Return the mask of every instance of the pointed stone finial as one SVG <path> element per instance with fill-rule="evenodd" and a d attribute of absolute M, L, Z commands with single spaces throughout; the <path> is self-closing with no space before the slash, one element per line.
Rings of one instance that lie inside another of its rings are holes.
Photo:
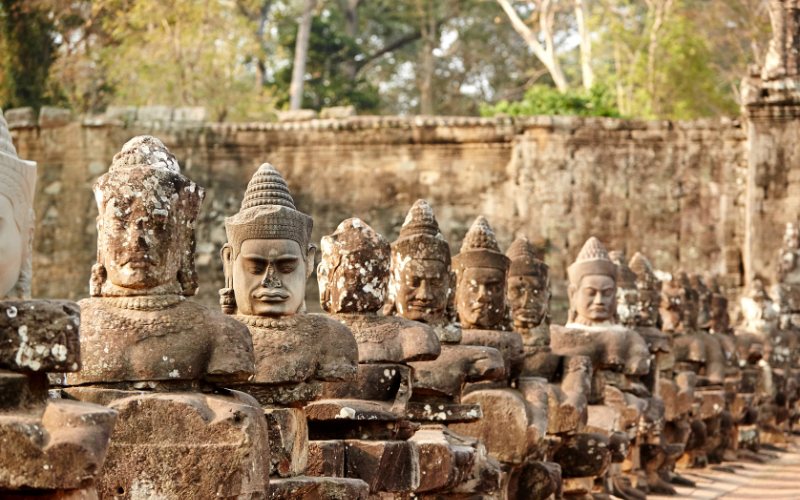
<path fill-rule="evenodd" d="M 248 183 L 242 203 L 241 210 L 245 210 L 257 206 L 282 206 L 296 210 L 296 206 L 288 188 L 287 183 L 275 167 L 268 163 L 264 163 L 259 168 Z"/>
<path fill-rule="evenodd" d="M 496 240 L 495 234 L 485 217 L 480 214 L 475 220 L 466 235 L 461 248 L 461 252 L 473 250 L 488 250 L 496 252 L 500 251 L 499 246 Z"/>
<path fill-rule="evenodd" d="M 514 240 L 506 252 L 506 256 L 510 259 L 509 276 L 533 276 L 546 277 L 549 273 L 549 268 L 543 261 L 538 258 L 535 246 L 524 236 Z"/>
<path fill-rule="evenodd" d="M 457 273 L 464 268 L 477 267 L 486 267 L 504 270 L 508 269 L 510 260 L 500 250 L 493 231 L 484 216 L 478 216 L 467 233 L 461 248 L 461 253 L 453 257 L 454 267 Z"/>
<path fill-rule="evenodd" d="M 593 274 L 598 275 L 604 275 L 616 279 L 616 265 L 610 260 L 608 252 L 601 242 L 595 237 L 590 237 L 583 246 L 575 261 L 568 269 L 568 275 L 570 283 L 577 285 L 584 276 Z"/>
<path fill-rule="evenodd" d="M 233 216 L 226 218 L 225 225 L 228 241 L 232 248 L 233 259 L 238 255 L 242 242 L 249 239 L 288 239 L 298 243 L 304 253 L 309 247 L 313 222 L 311 217 L 297 210 L 287 184 L 281 175 L 272 165 L 265 163 L 260 166 L 248 184 L 240 211 Z"/>
<path fill-rule="evenodd" d="M 420 199 L 415 202 L 409 211 L 401 228 L 398 239 L 392 245 L 393 252 L 399 256 L 421 259 L 439 260 L 449 266 L 451 262 L 449 245 L 442 234 L 432 208 L 427 201 Z"/>
<path fill-rule="evenodd" d="M 418 199 L 412 206 L 405 219 L 400 231 L 399 238 L 412 237 L 418 235 L 425 235 L 437 237 L 441 237 L 439 226 L 431 206 L 426 200 Z"/>

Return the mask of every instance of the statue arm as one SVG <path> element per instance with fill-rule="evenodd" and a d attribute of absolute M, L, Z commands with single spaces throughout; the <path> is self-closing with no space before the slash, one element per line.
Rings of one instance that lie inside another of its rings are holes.
<path fill-rule="evenodd" d="M 214 383 L 222 383 L 245 382 L 251 378 L 255 371 L 254 353 L 251 335 L 247 327 L 231 318 L 219 316 L 216 322 L 217 328 L 213 328 L 210 333 L 212 339 L 210 343 L 211 349 L 205 377 L 207 381 Z"/>

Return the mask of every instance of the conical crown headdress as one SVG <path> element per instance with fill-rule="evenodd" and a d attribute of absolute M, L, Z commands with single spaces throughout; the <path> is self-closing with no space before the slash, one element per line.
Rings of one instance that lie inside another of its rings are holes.
<path fill-rule="evenodd" d="M 519 237 L 513 241 L 505 255 L 510 259 L 509 276 L 528 276 L 547 277 L 549 274 L 549 268 L 545 262 L 539 258 L 535 246 L 525 237 Z"/>
<path fill-rule="evenodd" d="M 613 251 L 609 253 L 609 259 L 617 265 L 616 280 L 618 288 L 636 289 L 636 274 L 633 272 L 625 261 L 625 253 L 622 251 Z"/>
<path fill-rule="evenodd" d="M 453 258 L 454 265 L 456 272 L 473 267 L 488 267 L 506 271 L 509 266 L 509 259 L 500 250 L 494 233 L 487 220 L 482 216 L 478 216 L 468 231 L 463 242 L 460 253 Z"/>
<path fill-rule="evenodd" d="M 239 213 L 225 219 L 226 232 L 235 258 L 241 247 L 242 242 L 249 239 L 285 239 L 296 241 L 304 252 L 308 249 L 313 225 L 313 221 L 311 217 L 297 210 L 285 180 L 272 165 L 265 163 L 260 166 L 248 184 Z"/>
<path fill-rule="evenodd" d="M 449 267 L 451 262 L 449 245 L 440 231 L 439 226 L 429 203 L 422 199 L 416 201 L 409 211 L 401 228 L 398 239 L 392 245 L 393 254 L 418 259 L 438 260 L 444 263 Z"/>
<path fill-rule="evenodd" d="M 644 255 L 639 252 L 636 252 L 629 262 L 630 269 L 635 273 L 637 282 L 641 288 L 651 290 L 657 290 L 661 288 L 661 282 L 656 275 L 649 260 Z"/>
<path fill-rule="evenodd" d="M 616 279 L 616 266 L 610 259 L 607 250 L 596 237 L 590 237 L 585 243 L 576 259 L 574 263 L 568 267 L 568 275 L 570 283 L 577 286 L 585 275 L 604 275 Z"/>

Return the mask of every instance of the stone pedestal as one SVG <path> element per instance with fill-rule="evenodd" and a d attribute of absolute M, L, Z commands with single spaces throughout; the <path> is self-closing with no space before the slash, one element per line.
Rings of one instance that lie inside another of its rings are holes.
<path fill-rule="evenodd" d="M 74 371 L 80 367 L 79 333 L 79 309 L 75 303 L 63 301 L 0 301 L 0 444 L 0 498 L 53 498 L 96 499 L 99 475 L 108 451 L 109 439 L 117 414 L 115 410 L 96 405 L 60 399 L 49 400 L 47 372 Z M 102 483 L 99 488 L 102 495 Z"/>

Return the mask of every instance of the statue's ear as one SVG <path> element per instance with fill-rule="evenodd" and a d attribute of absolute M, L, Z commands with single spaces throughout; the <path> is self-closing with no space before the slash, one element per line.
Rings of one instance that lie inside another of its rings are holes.
<path fill-rule="evenodd" d="M 572 300 L 574 295 L 577 290 L 577 287 L 573 284 L 569 284 L 568 289 L 568 297 L 571 302 Z"/>
<path fill-rule="evenodd" d="M 229 285 L 229 280 L 232 280 L 232 248 L 230 243 L 225 243 L 222 247 L 220 251 L 220 256 L 222 261 L 224 274 L 226 279 L 226 286 Z"/>
<path fill-rule="evenodd" d="M 223 269 L 225 277 L 225 287 L 219 290 L 220 300 L 220 306 L 224 313 L 229 314 L 235 314 L 237 310 L 235 298 L 235 294 L 233 290 L 232 263 L 232 248 L 230 244 L 226 242 L 223 246 L 220 252 L 221 259 L 223 264 Z"/>
<path fill-rule="evenodd" d="M 306 279 L 310 278 L 310 277 L 314 270 L 315 264 L 316 248 L 314 244 L 309 244 L 308 249 L 306 255 Z"/>

